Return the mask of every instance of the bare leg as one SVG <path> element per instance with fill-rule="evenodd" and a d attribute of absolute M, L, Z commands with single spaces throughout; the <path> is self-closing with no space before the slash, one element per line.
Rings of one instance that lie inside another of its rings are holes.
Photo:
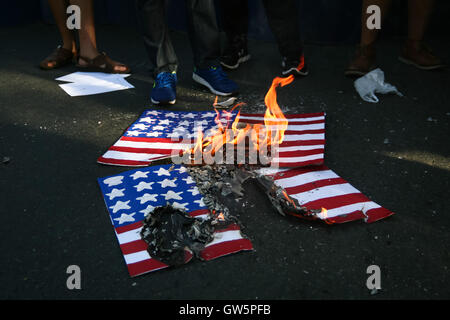
<path fill-rule="evenodd" d="M 434 6 L 434 0 L 409 0 L 408 5 L 408 40 L 418 42 L 422 41 L 424 36 L 425 31 L 430 17 Z"/>
<path fill-rule="evenodd" d="M 94 18 L 93 0 L 70 0 L 70 4 L 76 5 L 80 7 L 81 17 L 81 21 L 80 30 L 78 30 L 79 35 L 80 49 L 80 56 L 90 59 L 93 59 L 99 55 L 97 48 L 95 27 Z M 114 70 L 119 71 L 123 71 L 127 69 L 127 67 L 118 65 L 114 67 Z M 79 63 L 81 65 L 86 65 L 88 62 L 80 58 Z"/>
<path fill-rule="evenodd" d="M 49 5 L 51 9 L 53 16 L 63 41 L 63 48 L 70 50 L 74 53 L 76 53 L 76 44 L 74 35 L 73 31 L 68 29 L 66 25 L 66 9 L 69 1 L 53 0 L 48 0 Z"/>
<path fill-rule="evenodd" d="M 408 38 L 403 46 L 401 54 L 399 58 L 402 62 L 416 66 L 418 68 L 425 70 L 430 70 L 442 68 L 445 64 L 436 56 L 432 52 L 427 46 L 422 43 L 426 28 L 434 6 L 434 0 L 409 0 L 408 5 Z"/>

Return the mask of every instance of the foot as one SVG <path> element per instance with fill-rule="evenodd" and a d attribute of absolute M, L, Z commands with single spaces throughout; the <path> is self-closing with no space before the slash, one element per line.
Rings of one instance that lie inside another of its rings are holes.
<path fill-rule="evenodd" d="M 213 93 L 217 95 L 224 96 L 228 96 L 233 94 L 237 92 L 238 88 L 237 84 L 234 81 L 230 80 L 220 66 L 213 66 L 211 67 L 202 69 L 198 68 L 195 68 L 193 74 L 193 80 L 198 83 L 206 87 Z"/>
<path fill-rule="evenodd" d="M 151 102 L 154 104 L 174 104 L 176 101 L 176 89 L 177 77 L 176 72 L 160 72 L 156 77 L 151 93 Z"/>
<path fill-rule="evenodd" d="M 282 74 L 283 76 L 287 76 L 291 75 L 298 76 L 305 76 L 309 73 L 306 65 L 304 59 L 304 58 L 303 54 L 300 58 L 296 59 L 288 59 L 287 57 L 283 57 L 282 64 L 282 69 L 283 67 Z"/>
<path fill-rule="evenodd" d="M 232 70 L 237 69 L 241 63 L 248 61 L 251 57 L 248 51 L 246 34 L 241 36 L 237 37 L 228 43 L 226 48 L 223 54 L 220 59 L 220 63 L 224 68 Z"/>
<path fill-rule="evenodd" d="M 373 44 L 369 45 L 361 45 L 357 47 L 356 53 L 354 58 L 348 67 L 344 72 L 345 76 L 352 77 L 358 77 L 362 76 L 375 69 L 376 69 L 376 52 L 375 48 Z"/>
<path fill-rule="evenodd" d="M 412 65 L 420 69 L 425 70 L 432 70 L 439 69 L 445 67 L 445 64 L 437 57 L 432 53 L 431 49 L 421 42 L 419 41 L 415 41 L 407 40 L 407 41 L 402 49 L 401 55 L 399 56 L 399 60 L 404 63 Z"/>
<path fill-rule="evenodd" d="M 76 52 L 72 52 L 72 51 L 61 46 L 58 46 L 49 56 L 42 61 L 40 63 L 40 68 L 45 70 L 49 70 L 59 68 L 69 64 L 72 63 L 76 55 Z"/>
<path fill-rule="evenodd" d="M 96 50 L 95 52 L 89 52 L 87 53 L 81 52 L 78 61 L 78 66 L 82 68 L 84 67 L 93 69 L 98 68 L 98 70 L 92 70 L 94 71 L 110 73 L 129 73 L 130 71 L 129 67 L 119 62 L 115 61 L 111 59 L 104 53 L 99 54 Z"/>

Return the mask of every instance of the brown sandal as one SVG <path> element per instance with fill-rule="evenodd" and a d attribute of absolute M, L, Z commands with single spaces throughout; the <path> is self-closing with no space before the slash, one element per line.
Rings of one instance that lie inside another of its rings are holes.
<path fill-rule="evenodd" d="M 83 71 L 93 72 L 116 73 L 121 74 L 130 73 L 130 68 L 124 64 L 114 61 L 106 55 L 107 54 L 103 52 L 96 57 L 92 59 L 86 57 L 80 56 L 78 57 L 88 63 L 85 65 L 80 65 L 78 61 L 76 66 Z M 126 69 L 122 71 L 115 70 L 115 66 L 122 66 Z"/>
<path fill-rule="evenodd" d="M 40 63 L 40 68 L 46 70 L 50 70 L 62 67 L 69 64 L 73 62 L 75 56 L 71 50 L 66 49 L 61 46 L 58 46 L 49 56 L 42 61 Z"/>

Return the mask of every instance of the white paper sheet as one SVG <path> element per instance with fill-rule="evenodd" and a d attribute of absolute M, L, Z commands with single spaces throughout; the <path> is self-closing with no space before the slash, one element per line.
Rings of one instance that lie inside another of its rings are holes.
<path fill-rule="evenodd" d="M 129 74 L 112 74 L 96 72 L 76 72 L 54 79 L 60 81 L 71 82 L 69 83 L 59 85 L 65 92 L 71 96 L 79 96 L 97 94 L 133 88 L 135 87 L 123 78 L 129 77 Z"/>

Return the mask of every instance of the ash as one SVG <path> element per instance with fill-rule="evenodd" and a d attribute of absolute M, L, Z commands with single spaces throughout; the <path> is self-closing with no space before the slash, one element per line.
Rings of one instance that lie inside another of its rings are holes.
<path fill-rule="evenodd" d="M 199 191 L 202 195 L 204 204 L 214 213 L 222 213 L 226 219 L 231 220 L 238 223 L 237 219 L 235 215 L 242 209 L 245 204 L 242 200 L 244 195 L 243 183 L 250 178 L 254 178 L 258 175 L 247 166 L 225 165 L 206 165 L 204 166 L 192 166 L 187 168 L 188 172 L 196 182 Z M 232 208 L 233 214 L 229 213 Z"/>
<path fill-rule="evenodd" d="M 167 206 L 155 208 L 152 213 L 146 216 L 141 233 L 141 237 L 148 245 L 147 251 L 149 252 L 150 256 L 168 265 L 180 265 L 185 263 L 186 251 L 198 255 L 205 245 L 213 240 L 215 228 L 212 223 L 212 220 L 202 220 L 191 217 L 185 212 L 168 205 Z"/>

